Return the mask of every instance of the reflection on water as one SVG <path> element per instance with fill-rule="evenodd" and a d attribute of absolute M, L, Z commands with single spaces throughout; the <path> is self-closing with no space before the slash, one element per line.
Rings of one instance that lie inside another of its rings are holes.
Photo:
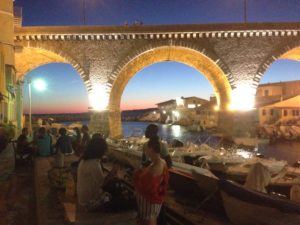
<path fill-rule="evenodd" d="M 296 142 L 282 141 L 284 142 L 273 143 L 275 144 L 261 145 L 259 147 L 259 152 L 269 158 L 270 157 L 281 160 L 285 160 L 292 164 L 299 160 L 300 160 L 300 142 Z"/>
<path fill-rule="evenodd" d="M 177 125 L 157 124 L 159 127 L 159 136 L 168 142 L 170 142 L 175 138 L 185 143 L 195 143 L 197 144 L 206 143 L 213 147 L 218 146 L 219 142 L 219 138 L 212 136 L 208 133 L 192 132 L 189 131 L 184 127 Z M 280 143 L 261 145 L 258 146 L 258 152 L 263 154 L 267 158 L 274 158 L 280 160 L 285 160 L 292 164 L 299 160 L 300 160 L 300 142 L 280 142 Z M 146 127 L 150 124 L 147 122 L 123 122 L 122 124 L 124 137 L 128 137 L 136 134 L 135 130 L 139 130 L 140 134 L 144 134 Z"/>

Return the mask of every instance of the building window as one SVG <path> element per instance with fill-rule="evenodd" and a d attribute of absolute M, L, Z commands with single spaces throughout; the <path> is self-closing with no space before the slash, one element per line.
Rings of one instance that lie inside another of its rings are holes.
<path fill-rule="evenodd" d="M 264 90 L 264 96 L 269 96 L 269 90 Z"/>
<path fill-rule="evenodd" d="M 266 114 L 266 110 L 264 108 L 262 111 L 262 115 L 265 116 Z"/>
<path fill-rule="evenodd" d="M 274 114 L 274 109 L 270 109 L 270 115 L 273 116 Z"/>
<path fill-rule="evenodd" d="M 294 116 L 299 116 L 299 110 L 294 110 L 292 111 L 293 115 Z"/>
<path fill-rule="evenodd" d="M 284 116 L 287 116 L 288 114 L 287 110 L 284 110 Z"/>
<path fill-rule="evenodd" d="M 196 108 L 196 105 L 194 104 L 188 104 L 188 108 L 191 109 Z"/>

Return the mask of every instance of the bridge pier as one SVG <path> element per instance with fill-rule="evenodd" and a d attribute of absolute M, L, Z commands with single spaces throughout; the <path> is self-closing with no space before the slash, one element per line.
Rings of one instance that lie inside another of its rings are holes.
<path fill-rule="evenodd" d="M 109 127 L 108 116 L 109 114 L 107 110 L 103 111 L 92 111 L 91 114 L 89 125 L 90 133 L 100 133 L 104 135 L 106 137 L 108 137 L 109 133 Z"/>
<path fill-rule="evenodd" d="M 218 126 L 222 134 L 235 138 L 236 137 L 254 137 L 256 134 L 256 128 L 258 124 L 258 114 L 257 110 L 253 109 L 254 110 L 246 111 L 223 111 L 219 113 L 219 117 Z"/>

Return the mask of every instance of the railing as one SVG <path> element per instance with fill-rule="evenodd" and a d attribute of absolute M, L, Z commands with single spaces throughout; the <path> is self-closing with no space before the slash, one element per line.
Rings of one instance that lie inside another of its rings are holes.
<path fill-rule="evenodd" d="M 14 7 L 14 25 L 17 26 L 22 26 L 22 7 Z"/>

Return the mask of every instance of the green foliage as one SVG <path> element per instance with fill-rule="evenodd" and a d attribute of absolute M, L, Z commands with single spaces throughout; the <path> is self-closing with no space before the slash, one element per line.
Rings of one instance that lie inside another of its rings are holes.
<path fill-rule="evenodd" d="M 4 123 L 0 124 L 0 126 L 4 131 L 4 133 L 8 138 L 10 140 L 14 138 L 15 138 L 16 131 L 16 127 L 13 123 L 9 122 L 8 123 Z"/>

